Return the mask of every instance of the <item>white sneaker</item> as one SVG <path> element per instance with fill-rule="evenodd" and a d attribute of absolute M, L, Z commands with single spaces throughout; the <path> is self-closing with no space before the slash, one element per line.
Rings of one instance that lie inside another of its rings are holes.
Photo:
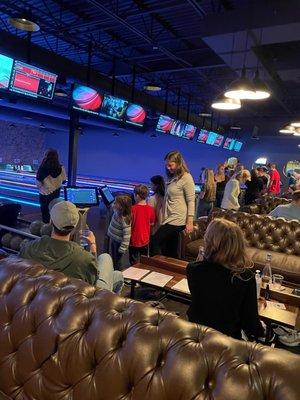
<path fill-rule="evenodd" d="M 273 332 L 277 334 L 279 336 L 285 336 L 293 332 L 294 332 L 294 330 L 290 328 L 285 327 L 278 325 L 277 326 L 277 327 L 273 329 Z"/>
<path fill-rule="evenodd" d="M 281 336 L 279 337 L 279 341 L 283 344 L 287 346 L 293 347 L 298 346 L 300 345 L 300 332 L 293 331 L 287 335 Z"/>

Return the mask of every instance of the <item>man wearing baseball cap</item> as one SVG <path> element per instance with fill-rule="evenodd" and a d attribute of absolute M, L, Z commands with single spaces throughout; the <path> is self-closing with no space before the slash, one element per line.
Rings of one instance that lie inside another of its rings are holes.
<path fill-rule="evenodd" d="M 59 271 L 70 277 L 81 279 L 92 285 L 113 291 L 119 292 L 123 285 L 123 277 L 121 271 L 114 271 L 112 260 L 108 254 L 103 254 L 96 258 L 97 253 L 95 237 L 91 231 L 87 237 L 90 245 L 90 252 L 85 250 L 76 243 L 69 240 L 72 232 L 77 225 L 79 220 L 79 214 L 77 208 L 73 203 L 66 201 L 60 201 L 51 206 L 50 213 L 50 222 L 53 227 L 51 237 L 45 236 L 30 242 L 21 247 L 19 255 L 23 258 L 35 260 L 50 269 Z"/>

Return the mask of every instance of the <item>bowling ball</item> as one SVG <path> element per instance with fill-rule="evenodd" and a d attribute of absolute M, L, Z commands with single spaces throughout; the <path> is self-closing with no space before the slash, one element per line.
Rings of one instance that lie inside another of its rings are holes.
<path fill-rule="evenodd" d="M 40 235 L 40 233 L 41 227 L 45 224 L 41 221 L 37 220 L 35 221 L 33 221 L 30 225 L 30 229 L 29 227 L 31 234 L 38 236 Z"/>
<path fill-rule="evenodd" d="M 52 230 L 52 225 L 50 224 L 45 224 L 41 227 L 40 232 L 40 236 L 45 236 L 43 235 L 50 236 L 51 236 Z"/>
<path fill-rule="evenodd" d="M 13 235 L 11 233 L 7 233 L 3 235 L 1 239 L 1 243 L 3 247 L 10 248 L 10 244 L 13 237 Z"/>
<path fill-rule="evenodd" d="M 18 236 L 14 236 L 11 240 L 10 244 L 10 248 L 13 250 L 18 251 L 20 250 L 21 242 L 22 244 L 23 239 L 22 237 L 17 235 Z"/>
<path fill-rule="evenodd" d="M 23 239 L 20 245 L 20 249 L 28 243 L 29 243 L 33 240 L 26 238 L 24 239 Z"/>

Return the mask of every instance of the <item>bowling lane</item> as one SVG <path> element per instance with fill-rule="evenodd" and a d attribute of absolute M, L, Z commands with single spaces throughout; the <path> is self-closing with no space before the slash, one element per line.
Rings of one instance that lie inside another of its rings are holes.
<path fill-rule="evenodd" d="M 35 174 L 23 172 L 5 171 L 0 171 L 0 200 L 5 200 L 5 199 L 17 202 L 21 204 L 27 205 L 35 207 L 39 207 L 38 196 L 39 194 L 35 182 Z M 136 185 L 142 182 L 136 182 L 120 180 L 115 180 L 110 178 L 106 178 L 91 176 L 78 176 L 76 184 L 79 186 L 95 186 L 97 187 L 107 185 L 113 191 L 121 191 L 132 192 L 135 185 Z M 61 192 L 61 197 L 64 195 Z"/>

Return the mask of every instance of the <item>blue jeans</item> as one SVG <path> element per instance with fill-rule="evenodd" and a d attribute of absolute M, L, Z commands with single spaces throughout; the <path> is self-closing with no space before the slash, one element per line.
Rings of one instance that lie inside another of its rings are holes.
<path fill-rule="evenodd" d="M 121 271 L 115 271 L 114 268 L 112 259 L 110 255 L 106 253 L 99 255 L 97 264 L 98 270 L 98 278 L 96 284 L 97 288 L 106 289 L 112 291 L 118 294 L 120 293 L 123 287 L 124 283 L 124 279 Z"/>

